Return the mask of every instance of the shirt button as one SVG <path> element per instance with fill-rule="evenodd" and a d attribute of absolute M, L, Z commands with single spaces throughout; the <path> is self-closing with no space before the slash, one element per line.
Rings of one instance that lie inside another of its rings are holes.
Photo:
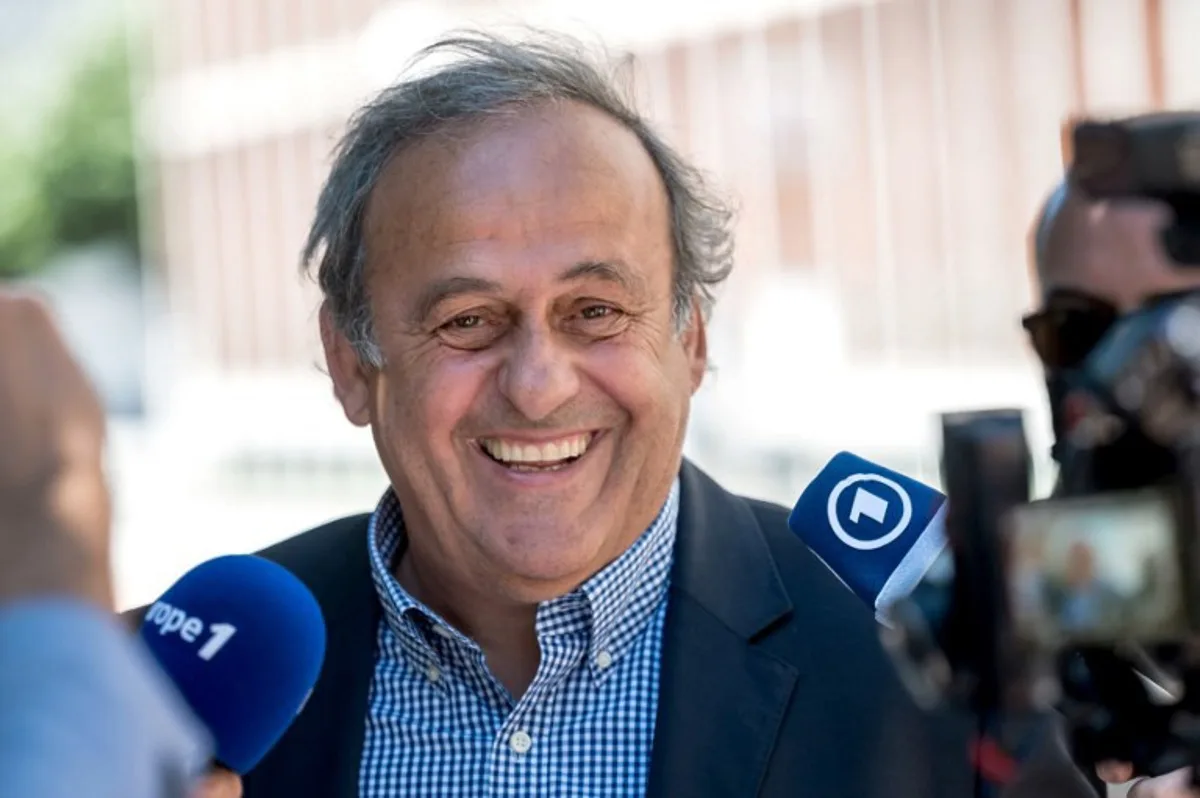
<path fill-rule="evenodd" d="M 441 675 L 439 669 L 435 666 L 431 665 L 427 668 L 426 673 L 427 678 L 431 683 L 435 683 L 440 680 Z"/>
<path fill-rule="evenodd" d="M 453 639 L 453 634 L 447 627 L 440 625 L 433 625 L 433 632 L 439 636 L 448 639 Z"/>
<path fill-rule="evenodd" d="M 602 670 L 606 669 L 612 665 L 613 661 L 612 655 L 607 650 L 602 650 L 595 655 L 595 665 Z"/>
<path fill-rule="evenodd" d="M 517 731 L 510 737 L 509 744 L 512 751 L 518 754 L 524 754 L 531 748 L 532 742 L 531 736 L 524 731 Z"/>

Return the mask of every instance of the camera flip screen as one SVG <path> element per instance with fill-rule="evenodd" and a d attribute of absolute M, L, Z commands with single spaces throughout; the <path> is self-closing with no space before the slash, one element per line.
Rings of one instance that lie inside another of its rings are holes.
<path fill-rule="evenodd" d="M 1163 492 L 1149 490 L 1032 502 L 1009 513 L 1009 592 L 1015 630 L 1020 637 L 1046 646 L 1120 640 L 1151 642 L 1175 638 L 1187 631 L 1187 613 L 1181 578 L 1183 553 L 1180 549 L 1175 510 L 1169 497 Z"/>

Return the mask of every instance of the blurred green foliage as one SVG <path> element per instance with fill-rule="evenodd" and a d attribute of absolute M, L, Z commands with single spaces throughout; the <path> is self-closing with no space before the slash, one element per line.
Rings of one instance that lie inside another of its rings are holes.
<path fill-rule="evenodd" d="M 33 134 L 0 129 L 0 278 L 34 273 L 59 251 L 96 242 L 114 242 L 124 245 L 136 257 L 139 251 L 137 189 L 129 56 L 126 37 L 121 32 L 100 39 L 71 68 L 61 94 L 45 106 L 40 117 L 24 127 Z"/>

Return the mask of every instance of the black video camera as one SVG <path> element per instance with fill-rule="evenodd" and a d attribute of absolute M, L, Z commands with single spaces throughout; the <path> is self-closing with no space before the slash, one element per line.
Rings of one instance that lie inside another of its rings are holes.
<path fill-rule="evenodd" d="M 1078 368 L 1064 377 L 1069 389 L 1061 398 L 1060 487 L 1056 497 L 1015 509 L 1008 525 L 1014 554 L 1009 568 L 1015 633 L 1042 646 L 1131 644 L 1153 646 L 1180 642 L 1200 632 L 1200 548 L 1197 544 L 1200 477 L 1200 272 L 1196 291 L 1151 298 L 1138 310 L 1118 319 Z M 1099 200 L 1150 199 L 1167 204 L 1173 220 L 1162 233 L 1163 248 L 1181 269 L 1200 267 L 1200 113 L 1161 113 L 1108 122 L 1086 121 L 1076 126 L 1070 181 L 1089 197 Z M 1050 586 L 1035 603 L 1017 588 L 1039 580 Z"/>
<path fill-rule="evenodd" d="M 1004 721 L 1053 708 L 1066 717 L 1073 756 L 1087 772 L 1104 759 L 1130 761 L 1140 773 L 1155 775 L 1196 762 L 1200 754 L 1200 386 L 1200 274 L 1196 291 L 1158 297 L 1118 320 L 1067 379 L 1069 387 L 1057 412 L 1068 421 L 1060 449 L 1060 484 L 1052 498 L 1029 501 L 1030 460 L 1020 411 L 1001 410 L 943 415 L 943 474 L 949 505 L 947 529 L 954 567 L 933 571 L 909 598 L 893 609 L 884 640 L 916 698 L 967 707 L 981 719 L 980 733 L 1015 748 Z M 1200 114 L 1178 113 L 1079 123 L 1074 130 L 1073 186 L 1095 200 L 1150 199 L 1169 205 L 1173 220 L 1162 233 L 1163 248 L 1180 269 L 1200 268 Z"/>
<path fill-rule="evenodd" d="M 1070 177 L 1087 195 L 1097 199 L 1153 199 L 1164 203 L 1172 209 L 1175 221 L 1163 232 L 1164 248 L 1173 261 L 1183 267 L 1200 266 L 1200 114 L 1193 112 L 1170 112 L 1150 114 L 1113 121 L 1083 121 L 1073 129 L 1073 160 Z"/>

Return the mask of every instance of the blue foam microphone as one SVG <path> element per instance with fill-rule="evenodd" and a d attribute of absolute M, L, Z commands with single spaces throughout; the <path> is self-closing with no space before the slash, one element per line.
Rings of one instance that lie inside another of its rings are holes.
<path fill-rule="evenodd" d="M 276 743 L 302 709 L 317 680 L 325 655 L 326 631 L 320 607 L 309 589 L 290 571 L 266 559 L 251 555 L 233 555 L 210 560 L 189 571 L 149 608 L 139 632 L 143 641 L 214 739 L 216 763 L 241 775 L 251 770 Z"/>
<path fill-rule="evenodd" d="M 854 593 L 875 610 L 877 619 L 884 622 L 886 608 L 898 599 L 908 596 L 947 548 L 944 520 L 946 511 L 945 495 L 925 484 L 844 451 L 833 458 L 801 494 L 789 518 L 789 527 Z"/>

